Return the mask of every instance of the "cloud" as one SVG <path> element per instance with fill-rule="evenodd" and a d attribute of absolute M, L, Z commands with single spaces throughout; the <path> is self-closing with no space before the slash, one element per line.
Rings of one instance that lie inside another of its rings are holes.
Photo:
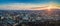
<path fill-rule="evenodd" d="M 0 5 L 0 9 L 5 10 L 27 10 L 28 8 L 28 10 L 32 7 L 38 7 L 42 4 L 38 4 L 26 3 L 12 3 L 8 4 Z"/>
<path fill-rule="evenodd" d="M 0 10 L 35 10 L 39 10 L 44 8 L 45 9 L 44 5 L 45 6 L 53 5 L 53 3 L 49 3 L 39 4 L 27 3 L 10 3 L 8 4 L 4 4 L 0 5 Z M 57 4 L 56 3 L 56 5 L 57 5 Z M 55 6 L 55 5 L 54 4 L 54 6 Z M 33 8 L 34 8 L 35 9 L 33 9 Z"/>

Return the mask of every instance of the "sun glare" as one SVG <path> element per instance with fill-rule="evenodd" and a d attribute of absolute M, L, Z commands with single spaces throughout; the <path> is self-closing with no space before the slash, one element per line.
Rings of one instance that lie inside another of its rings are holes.
<path fill-rule="evenodd" d="M 48 9 L 47 7 L 48 11 L 51 11 L 51 8 L 53 7 L 49 6 L 48 5 Z"/>
<path fill-rule="evenodd" d="M 54 2 L 50 2 L 47 8 L 49 12 L 50 11 L 52 10 L 50 9 L 54 9 L 57 8 L 55 3 Z"/>

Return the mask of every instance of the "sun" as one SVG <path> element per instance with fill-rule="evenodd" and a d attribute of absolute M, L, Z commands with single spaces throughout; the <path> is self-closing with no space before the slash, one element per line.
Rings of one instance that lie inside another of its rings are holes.
<path fill-rule="evenodd" d="M 51 11 L 51 8 L 53 7 L 49 6 L 47 8 L 48 11 Z"/>
<path fill-rule="evenodd" d="M 50 9 L 54 9 L 57 8 L 56 3 L 50 2 L 47 8 L 49 12 L 50 11 L 52 10 Z"/>

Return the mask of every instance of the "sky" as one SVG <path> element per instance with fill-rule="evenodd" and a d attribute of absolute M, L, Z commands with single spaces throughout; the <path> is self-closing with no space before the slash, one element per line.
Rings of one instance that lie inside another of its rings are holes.
<path fill-rule="evenodd" d="M 38 9 L 35 8 L 38 7 L 44 7 L 42 8 L 40 9 L 43 9 L 47 6 L 50 6 L 48 7 L 53 6 L 51 7 L 55 6 L 53 7 L 58 6 L 60 7 L 60 0 L 0 0 L 0 10 L 39 10 L 40 8 Z M 34 8 L 36 9 L 33 9 Z"/>

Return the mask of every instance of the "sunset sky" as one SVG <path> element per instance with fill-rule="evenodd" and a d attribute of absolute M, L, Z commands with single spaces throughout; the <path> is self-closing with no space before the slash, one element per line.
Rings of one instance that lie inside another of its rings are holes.
<path fill-rule="evenodd" d="M 0 10 L 37 10 L 46 9 L 49 8 L 47 9 L 54 8 L 60 8 L 60 0 L 0 0 Z"/>

